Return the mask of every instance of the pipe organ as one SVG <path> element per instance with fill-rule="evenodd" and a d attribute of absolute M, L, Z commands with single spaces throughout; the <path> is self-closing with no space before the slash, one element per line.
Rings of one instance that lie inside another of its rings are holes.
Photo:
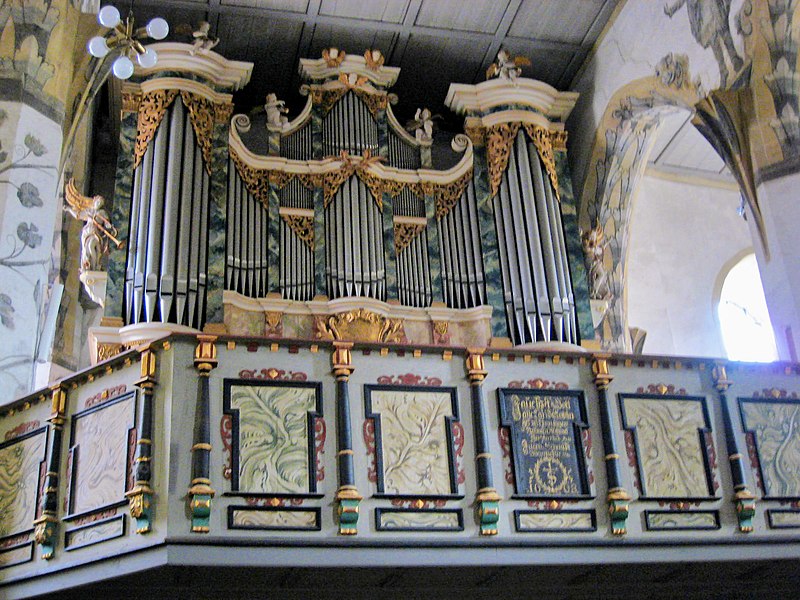
<path fill-rule="evenodd" d="M 579 343 L 582 332 L 571 271 L 584 266 L 565 236 L 562 218 L 574 218 L 574 204 L 565 207 L 562 191 L 566 171 L 564 122 L 576 98 L 533 80 L 492 80 L 473 86 L 452 84 L 446 104 L 465 117 L 467 135 L 459 134 L 451 142 L 461 159 L 448 169 L 437 168 L 432 162 L 430 126 L 418 120 L 418 130 L 410 133 L 400 126 L 391 106 L 398 98 L 388 91 L 400 70 L 374 62 L 374 53 L 301 60 L 306 108 L 290 122 L 273 94 L 267 101 L 266 122 L 241 114 L 223 121 L 213 115 L 230 114 L 230 92 L 246 83 L 250 68 L 210 53 L 191 56 L 182 44 L 162 44 L 158 53 L 173 64 L 169 77 L 140 71 L 129 93 L 143 97 L 126 135 L 135 140 L 136 162 L 128 188 L 120 173 L 116 199 L 126 205 L 114 217 L 129 224 L 127 253 L 111 257 L 120 264 L 110 271 L 109 295 L 122 299 L 108 304 L 125 326 L 158 323 L 234 332 L 244 318 L 247 332 L 287 334 L 282 316 L 294 314 L 291 333 L 299 338 L 320 336 L 319 316 L 335 315 L 345 306 L 361 306 L 386 318 L 407 322 L 400 339 L 433 343 L 492 344 Z"/>

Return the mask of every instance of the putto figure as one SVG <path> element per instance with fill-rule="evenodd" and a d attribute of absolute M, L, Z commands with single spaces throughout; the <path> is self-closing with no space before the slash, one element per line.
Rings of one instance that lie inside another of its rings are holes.
<path fill-rule="evenodd" d="M 276 93 L 271 93 L 266 96 L 264 108 L 267 118 L 268 124 L 277 127 L 283 127 L 288 124 L 288 118 L 285 116 L 288 112 L 284 101 L 277 99 Z"/>
<path fill-rule="evenodd" d="M 90 197 L 84 196 L 77 191 L 73 178 L 66 185 L 65 198 L 68 204 L 65 210 L 75 218 L 85 222 L 81 234 L 81 272 L 101 271 L 101 258 L 108 250 L 108 242 L 111 241 L 118 249 L 124 244 L 116 238 L 117 230 L 110 221 L 107 212 L 103 209 L 104 199 L 100 194 Z"/>
<path fill-rule="evenodd" d="M 512 56 L 506 49 L 501 49 L 498 53 L 496 62 L 491 64 L 487 70 L 486 75 L 487 80 L 494 77 L 513 82 L 522 74 L 522 66 L 531 66 L 531 62 L 527 57 L 521 56 Z"/>

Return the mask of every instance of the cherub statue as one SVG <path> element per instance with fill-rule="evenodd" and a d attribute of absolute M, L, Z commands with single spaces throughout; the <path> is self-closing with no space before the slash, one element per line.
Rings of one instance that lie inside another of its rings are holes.
<path fill-rule="evenodd" d="M 323 50 L 322 52 L 322 56 L 329 68 L 334 68 L 340 66 L 346 57 L 346 52 L 335 47 L 331 47 Z"/>
<path fill-rule="evenodd" d="M 607 280 L 608 274 L 604 265 L 604 255 L 608 242 L 604 237 L 604 232 L 602 226 L 597 222 L 592 229 L 581 233 L 582 246 L 584 254 L 589 266 L 589 276 L 590 298 L 594 300 L 606 300 L 610 298 L 611 294 Z"/>
<path fill-rule="evenodd" d="M 364 54 L 365 59 L 367 67 L 375 71 L 379 70 L 384 64 L 385 59 L 382 53 L 379 49 L 367 49 Z"/>
<path fill-rule="evenodd" d="M 288 124 L 288 118 L 284 115 L 288 113 L 288 111 L 283 100 L 278 100 L 275 93 L 271 93 L 266 96 L 266 101 L 264 107 L 267 117 L 267 124 L 278 127 L 283 127 Z"/>
<path fill-rule="evenodd" d="M 85 222 L 81 235 L 81 272 L 101 270 L 101 258 L 108 250 L 109 239 L 118 249 L 124 244 L 116 238 L 117 230 L 110 221 L 107 212 L 103 209 L 104 199 L 101 195 L 96 195 L 90 198 L 79 193 L 74 184 L 74 179 L 70 179 L 66 187 L 65 196 L 68 206 L 64 209 L 75 218 Z"/>
<path fill-rule="evenodd" d="M 209 51 L 218 45 L 219 41 L 220 41 L 218 37 L 210 35 L 210 23 L 206 21 L 201 21 L 198 28 L 191 34 L 194 39 L 193 47 L 189 54 L 193 56 L 198 52 L 204 53 Z"/>
<path fill-rule="evenodd" d="M 497 61 L 491 64 L 487 70 L 486 75 L 487 80 L 493 77 L 513 82 L 522 74 L 522 66 L 531 66 L 531 62 L 527 57 L 521 56 L 517 56 L 513 57 L 506 49 L 501 48 L 497 56 Z"/>
<path fill-rule="evenodd" d="M 416 139 L 420 142 L 428 142 L 432 141 L 433 124 L 434 119 L 441 118 L 440 115 L 432 115 L 430 110 L 426 108 L 418 108 L 415 113 L 414 119 L 407 122 L 406 126 L 406 130 L 414 133 Z"/>

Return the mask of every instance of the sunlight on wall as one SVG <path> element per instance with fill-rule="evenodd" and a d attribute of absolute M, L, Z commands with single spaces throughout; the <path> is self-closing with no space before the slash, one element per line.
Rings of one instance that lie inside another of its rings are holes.
<path fill-rule="evenodd" d="M 718 312 L 724 345 L 729 359 L 741 361 L 768 362 L 777 360 L 777 350 L 755 255 L 749 254 L 736 264 L 729 272 L 724 281 L 718 307 Z"/>

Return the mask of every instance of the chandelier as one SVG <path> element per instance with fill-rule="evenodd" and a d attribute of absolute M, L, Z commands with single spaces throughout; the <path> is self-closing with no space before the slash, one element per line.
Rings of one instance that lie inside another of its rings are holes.
<path fill-rule="evenodd" d="M 93 37 L 88 43 L 88 50 L 91 55 L 97 58 L 103 58 L 114 50 L 120 53 L 113 64 L 112 72 L 118 79 L 129 79 L 134 71 L 133 56 L 141 67 L 148 68 L 154 66 L 158 58 L 155 51 L 142 45 L 142 40 L 149 38 L 156 40 L 162 40 L 169 34 L 169 25 L 163 18 L 157 17 L 153 19 L 143 28 L 135 29 L 133 14 L 130 12 L 125 21 L 121 20 L 119 11 L 116 7 L 110 5 L 102 7 L 98 14 L 98 22 L 104 27 L 111 29 L 105 35 Z"/>

